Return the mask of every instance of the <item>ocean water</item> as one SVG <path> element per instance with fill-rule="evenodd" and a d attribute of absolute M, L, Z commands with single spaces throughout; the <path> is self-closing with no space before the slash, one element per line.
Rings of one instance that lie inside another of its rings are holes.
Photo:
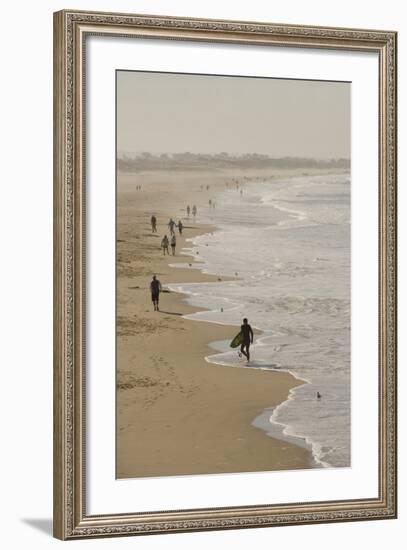
<path fill-rule="evenodd" d="M 200 221 L 216 225 L 217 231 L 192 239 L 190 248 L 182 252 L 197 259 L 191 266 L 220 277 L 232 276 L 237 278 L 231 281 L 170 285 L 172 290 L 187 294 L 189 303 L 206 310 L 186 316 L 192 320 L 235 325 L 240 328 L 243 317 L 247 317 L 251 325 L 261 331 L 251 349 L 251 361 L 248 366 L 225 341 L 212 342 L 214 353 L 205 358 L 209 362 L 240 368 L 255 368 L 288 371 L 301 380 L 302 384 L 290 392 L 289 398 L 275 409 L 268 409 L 252 423 L 274 437 L 282 437 L 312 450 L 316 462 L 322 467 L 350 467 L 350 183 L 348 174 L 338 174 L 263 180 L 245 180 L 241 190 L 229 187 L 217 197 L 216 208 L 200 210 Z"/>

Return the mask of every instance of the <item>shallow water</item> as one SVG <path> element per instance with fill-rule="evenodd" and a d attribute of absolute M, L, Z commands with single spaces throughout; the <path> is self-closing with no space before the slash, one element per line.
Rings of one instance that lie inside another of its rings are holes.
<path fill-rule="evenodd" d="M 243 317 L 247 317 L 251 325 L 263 331 L 251 348 L 252 361 L 248 367 L 289 371 L 306 383 L 292 390 L 288 400 L 273 410 L 266 411 L 255 423 L 275 435 L 277 426 L 285 435 L 299 437 L 298 443 L 309 445 L 317 462 L 324 466 L 350 466 L 350 192 L 349 175 L 340 174 L 245 182 L 242 195 L 235 187 L 227 189 L 218 197 L 215 209 L 200 210 L 200 221 L 217 225 L 216 232 L 195 238 L 186 253 L 203 262 L 192 266 L 219 276 L 236 276 L 237 280 L 214 283 L 201 283 L 170 285 L 172 290 L 186 293 L 191 304 L 206 310 L 187 316 L 191 319 L 240 326 Z M 235 349 L 230 349 L 227 342 L 216 342 L 211 345 L 216 352 L 206 358 L 209 362 L 233 366 L 244 366 Z"/>

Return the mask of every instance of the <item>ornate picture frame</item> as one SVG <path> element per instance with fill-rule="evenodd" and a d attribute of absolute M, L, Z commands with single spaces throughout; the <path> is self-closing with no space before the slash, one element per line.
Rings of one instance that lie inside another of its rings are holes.
<path fill-rule="evenodd" d="M 83 538 L 242 528 L 395 518 L 397 514 L 397 396 L 396 287 L 397 199 L 396 186 L 397 152 L 396 79 L 397 33 L 388 31 L 314 27 L 234 21 L 223 21 L 128 14 L 99 13 L 64 10 L 54 14 L 54 536 L 62 540 Z M 369 52 L 377 55 L 379 111 L 378 138 L 378 258 L 378 381 L 378 492 L 374 498 L 368 498 L 274 504 L 260 503 L 256 505 L 146 511 L 129 510 L 125 513 L 89 514 L 87 506 L 87 453 L 86 298 L 87 292 L 86 269 L 86 212 L 87 208 L 86 183 L 86 40 L 92 36 L 97 36 L 220 44 L 333 50 L 345 52 Z"/>

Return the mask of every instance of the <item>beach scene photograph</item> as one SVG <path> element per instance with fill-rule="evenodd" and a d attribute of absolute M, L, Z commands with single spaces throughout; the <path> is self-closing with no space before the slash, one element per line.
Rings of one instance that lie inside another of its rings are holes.
<path fill-rule="evenodd" d="M 116 71 L 116 479 L 351 467 L 351 142 L 350 138 L 351 84 L 347 82 L 133 71 Z"/>

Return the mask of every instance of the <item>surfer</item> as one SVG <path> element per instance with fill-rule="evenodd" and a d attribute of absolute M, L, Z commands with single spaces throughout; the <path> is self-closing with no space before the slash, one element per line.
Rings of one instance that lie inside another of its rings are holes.
<path fill-rule="evenodd" d="M 179 220 L 178 225 L 179 235 L 182 235 L 183 225 L 181 220 Z"/>
<path fill-rule="evenodd" d="M 157 279 L 155 275 L 154 275 L 150 285 L 151 296 L 154 307 L 154 311 L 159 311 L 159 295 L 162 288 L 161 285 L 160 281 Z"/>
<path fill-rule="evenodd" d="M 246 356 L 247 360 L 250 361 L 250 355 L 249 350 L 250 346 L 253 342 L 254 335 L 251 327 L 248 323 L 248 319 L 244 317 L 241 327 L 242 343 L 241 341 L 240 353 Z"/>

